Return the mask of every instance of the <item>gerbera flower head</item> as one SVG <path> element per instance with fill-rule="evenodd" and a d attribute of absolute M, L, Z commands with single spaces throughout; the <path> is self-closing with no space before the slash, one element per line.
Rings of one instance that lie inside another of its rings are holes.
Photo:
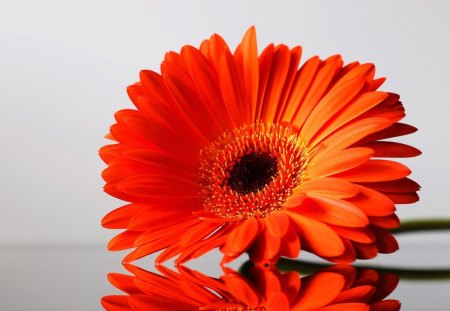
<path fill-rule="evenodd" d="M 354 62 L 344 66 L 340 55 L 335 55 L 323 60 L 318 57 L 311 57 L 299 67 L 302 49 L 270 44 L 258 55 L 255 30 L 252 26 L 233 53 L 219 34 L 204 41 L 199 48 L 184 46 L 180 53 L 168 52 L 162 64 L 160 73 L 145 70 L 140 73 L 140 81 L 128 88 L 128 94 L 136 108 L 118 111 L 108 137 L 115 142 L 100 149 L 100 155 L 108 166 L 103 173 L 106 193 L 130 203 L 105 215 L 102 223 L 104 227 L 126 229 L 110 241 L 109 250 L 136 248 L 124 260 L 130 261 L 161 250 L 158 263 L 177 256 L 177 264 L 196 257 L 214 248 L 220 247 L 226 263 L 247 251 L 254 262 L 274 263 L 280 256 L 297 257 L 301 248 L 333 262 L 351 262 L 357 258 L 371 258 L 380 253 L 391 253 L 399 247 L 388 230 L 399 226 L 399 221 L 395 213 L 395 203 L 411 203 L 417 201 L 418 184 L 406 177 L 411 173 L 405 165 L 382 158 L 411 157 L 421 153 L 415 148 L 386 139 L 415 132 L 415 127 L 399 122 L 405 115 L 398 95 L 378 90 L 385 78 L 375 78 L 375 65 Z"/>
<path fill-rule="evenodd" d="M 106 296 L 102 298 L 102 305 L 108 311 L 178 310 L 182 311 L 195 310 L 228 311 L 328 311 L 332 310 L 339 311 L 349 310 L 356 311 L 396 311 L 400 309 L 399 300 L 385 299 L 396 287 L 398 283 L 398 276 L 391 274 L 379 274 L 373 269 L 359 269 L 349 266 L 336 266 L 330 267 L 305 277 L 300 277 L 299 272 L 291 271 L 282 273 L 273 266 L 267 269 L 259 267 L 251 268 L 247 277 L 227 268 L 225 272 L 218 280 L 181 266 L 175 271 L 159 266 L 160 274 L 153 273 L 131 265 L 126 265 L 127 270 L 133 275 L 110 273 L 108 277 L 111 283 L 126 294 Z"/>

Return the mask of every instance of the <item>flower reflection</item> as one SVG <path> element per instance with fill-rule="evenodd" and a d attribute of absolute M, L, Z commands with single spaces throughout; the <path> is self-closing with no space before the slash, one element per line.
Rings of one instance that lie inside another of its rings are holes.
<path fill-rule="evenodd" d="M 108 274 L 109 282 L 126 294 L 106 296 L 102 298 L 102 305 L 107 310 L 119 311 L 128 310 L 189 310 L 242 311 L 259 310 L 274 311 L 295 310 L 299 311 L 308 310 L 336 311 L 341 310 L 370 310 L 375 311 L 388 310 L 400 310 L 400 304 L 397 300 L 385 299 L 396 287 L 398 283 L 398 277 L 393 274 L 380 274 L 371 269 L 357 269 L 351 266 L 331 266 L 311 275 L 301 277 L 299 272 L 293 271 L 282 273 L 275 267 L 252 267 L 245 276 L 225 267 L 224 273 L 219 279 L 210 277 L 184 267 L 178 267 L 177 272 L 158 265 L 159 274 L 147 271 L 133 265 L 128 264 L 124 266 L 132 275 L 114 273 Z"/>

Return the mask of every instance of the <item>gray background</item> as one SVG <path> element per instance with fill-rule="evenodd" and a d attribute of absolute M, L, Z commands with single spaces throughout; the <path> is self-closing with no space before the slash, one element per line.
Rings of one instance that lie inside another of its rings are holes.
<path fill-rule="evenodd" d="M 116 233 L 101 228 L 99 224 L 103 215 L 122 203 L 102 193 L 101 170 L 105 167 L 97 155 L 98 148 L 108 142 L 103 138 L 113 121 L 113 113 L 118 109 L 132 107 L 124 88 L 137 80 L 139 70 L 144 68 L 158 70 L 165 51 L 178 50 L 185 44 L 197 45 L 214 32 L 221 34 L 233 49 L 251 24 L 256 26 L 260 51 L 270 42 L 303 46 L 303 60 L 317 54 L 322 57 L 340 53 L 346 63 L 356 60 L 376 63 L 377 75 L 389 78 L 381 89 L 401 94 L 407 113 L 405 121 L 419 127 L 419 133 L 399 139 L 423 150 L 423 156 L 403 161 L 413 169 L 412 177 L 422 185 L 421 200 L 417 205 L 399 206 L 399 215 L 404 219 L 422 217 L 450 216 L 448 204 L 450 191 L 449 102 L 450 47 L 448 34 L 450 6 L 448 1 L 245 1 L 80 0 L 74 1 L 49 0 L 37 1 L 28 0 L 0 1 L 0 8 L 0 239 L 1 262 L 0 301 L 4 310 L 98 310 L 98 292 L 109 293 L 103 274 L 119 265 L 121 254 L 109 254 L 104 251 L 105 243 Z M 448 262 L 449 256 L 440 251 L 449 241 L 448 236 L 437 244 L 435 235 L 424 244 L 435 246 L 430 251 L 439 262 Z M 50 303 L 52 287 L 61 292 L 55 297 L 73 296 L 75 305 L 60 307 Z M 36 290 L 46 275 L 51 275 L 51 282 Z M 40 299 L 16 300 L 19 294 Z M 417 244 L 416 252 L 422 252 L 422 244 Z M 94 286 L 89 293 L 84 284 Z M 213 253 L 208 260 L 213 261 L 217 258 Z"/>

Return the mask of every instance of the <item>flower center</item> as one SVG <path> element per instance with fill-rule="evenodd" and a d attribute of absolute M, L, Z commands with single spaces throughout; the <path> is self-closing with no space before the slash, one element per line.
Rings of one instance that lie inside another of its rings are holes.
<path fill-rule="evenodd" d="M 307 149 L 297 133 L 292 127 L 272 124 L 256 123 L 250 125 L 246 125 L 225 133 L 210 145 L 200 151 L 200 166 L 199 173 L 203 206 L 206 211 L 212 212 L 221 217 L 238 220 L 250 217 L 264 217 L 273 212 L 281 209 L 282 205 L 304 178 L 308 155 Z"/>
<path fill-rule="evenodd" d="M 261 190 L 272 180 L 272 178 L 278 174 L 277 166 L 278 162 L 276 158 L 267 153 L 257 153 L 253 152 L 243 156 L 241 159 L 239 159 L 230 172 L 230 177 L 228 180 L 228 184 L 232 190 L 236 190 L 239 194 L 244 195 Z"/>

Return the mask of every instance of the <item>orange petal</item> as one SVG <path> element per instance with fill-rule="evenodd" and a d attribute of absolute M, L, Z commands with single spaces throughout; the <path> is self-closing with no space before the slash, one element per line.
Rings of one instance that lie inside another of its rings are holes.
<path fill-rule="evenodd" d="M 302 53 L 302 49 L 299 45 L 290 50 L 290 58 L 289 67 L 282 93 L 280 96 L 279 103 L 276 116 L 275 117 L 274 122 L 280 124 L 285 120 L 282 119 L 284 116 L 291 91 L 293 87 L 294 82 L 298 72 L 298 67 Z"/>
<path fill-rule="evenodd" d="M 185 247 L 189 246 L 194 243 L 197 243 L 201 241 L 219 228 L 217 224 L 205 222 L 201 222 L 201 223 L 192 228 L 185 233 L 183 235 L 180 241 L 180 246 Z"/>
<path fill-rule="evenodd" d="M 308 310 L 324 307 L 335 299 L 341 291 L 345 283 L 345 280 L 343 276 L 337 273 L 329 272 L 320 272 L 310 277 L 306 278 L 302 281 L 301 290 L 298 297 L 298 302 L 292 309 L 293 311 Z"/>
<path fill-rule="evenodd" d="M 141 231 L 141 235 L 137 238 L 134 245 L 137 246 L 145 244 L 152 242 L 157 242 L 157 239 L 161 241 L 165 239 L 170 236 L 176 235 L 180 238 L 189 228 L 194 227 L 200 222 L 199 220 L 194 218 L 185 220 L 180 223 L 180 220 L 175 218 L 175 219 L 172 218 L 171 220 L 163 219 L 164 221 L 155 222 L 144 231 Z M 168 228 L 172 228 L 169 231 Z"/>
<path fill-rule="evenodd" d="M 130 295 L 129 298 L 129 302 L 131 307 L 133 311 L 136 310 L 149 310 L 156 311 L 179 310 L 189 310 L 192 306 L 188 304 L 181 302 L 172 300 L 168 298 L 155 295 L 151 296 L 152 295 Z"/>
<path fill-rule="evenodd" d="M 367 311 L 371 310 L 371 309 L 368 304 L 364 303 L 360 303 L 354 302 L 352 303 L 351 303 L 334 304 L 330 306 L 326 306 L 320 309 L 322 311 L 349 311 L 347 310 L 356 311 Z"/>
<path fill-rule="evenodd" d="M 369 217 L 370 224 L 377 227 L 388 229 L 394 229 L 399 227 L 400 221 L 398 217 L 394 214 L 391 215 L 382 217 Z"/>
<path fill-rule="evenodd" d="M 280 248 L 280 254 L 287 257 L 292 258 L 296 258 L 300 252 L 301 245 L 300 244 L 300 240 L 298 236 L 298 234 L 293 227 L 293 225 L 290 225 L 286 234 L 283 238 L 282 237 Z"/>
<path fill-rule="evenodd" d="M 328 58 L 321 63 L 317 72 L 317 73 L 300 106 L 292 120 L 289 120 L 291 124 L 297 128 L 301 128 L 306 120 L 310 114 L 314 109 L 320 100 L 326 93 L 329 85 L 333 79 L 339 71 L 343 63 L 340 55 L 335 55 Z"/>
<path fill-rule="evenodd" d="M 211 130 L 220 135 L 220 130 L 224 128 L 233 127 L 232 117 L 228 108 L 225 104 L 223 100 L 218 79 L 210 65 L 206 60 L 197 56 L 198 61 L 188 60 L 191 66 L 192 74 L 193 79 L 199 94 L 202 97 L 211 118 L 210 122 L 212 123 Z M 191 51 L 196 54 L 199 52 L 195 49 Z"/>
<path fill-rule="evenodd" d="M 296 224 L 297 230 L 299 232 L 302 242 L 306 243 L 312 251 L 320 256 L 327 256 L 332 257 L 340 255 L 345 249 L 344 245 L 341 239 L 330 227 L 323 223 L 301 215 L 294 212 L 287 212 L 292 221 Z"/>
<path fill-rule="evenodd" d="M 347 227 L 365 227 L 369 222 L 367 216 L 356 206 L 344 200 L 314 196 L 310 196 L 298 209 L 299 212 L 309 217 L 335 225 Z"/>
<path fill-rule="evenodd" d="M 142 291 L 138 289 L 134 283 L 134 278 L 133 276 L 116 273 L 109 273 L 107 277 L 108 277 L 108 281 L 115 287 L 120 290 L 128 294 L 135 294 L 142 293 Z"/>
<path fill-rule="evenodd" d="M 259 298 L 257 294 L 251 285 L 247 281 L 243 279 L 239 276 L 230 274 L 231 275 L 226 275 L 222 277 L 225 282 L 227 289 L 230 293 L 234 297 L 241 301 L 251 308 L 256 308 L 259 304 Z"/>
<path fill-rule="evenodd" d="M 381 192 L 403 193 L 414 192 L 420 190 L 420 186 L 414 181 L 408 178 L 403 178 L 397 180 L 380 182 L 378 183 L 359 183 L 363 186 L 368 187 Z"/>
<path fill-rule="evenodd" d="M 375 291 L 374 287 L 370 285 L 363 285 L 361 286 L 357 286 L 346 290 L 340 293 L 339 296 L 332 302 L 335 303 L 349 302 L 356 301 L 369 301 Z"/>
<path fill-rule="evenodd" d="M 105 310 L 112 311 L 131 311 L 133 310 L 128 303 L 128 296 L 118 295 L 110 295 L 108 296 L 102 297 L 101 302 L 101 304 Z"/>
<path fill-rule="evenodd" d="M 176 179 L 176 176 L 162 176 L 147 174 L 143 174 L 130 177 L 123 180 L 118 183 L 117 188 L 120 191 L 124 193 L 142 198 L 155 198 L 161 199 L 167 196 L 176 196 L 195 197 L 196 192 L 198 189 L 198 185 L 194 183 L 187 178 L 184 180 Z"/>
<path fill-rule="evenodd" d="M 140 236 L 142 232 L 138 231 L 128 231 L 128 230 L 119 234 L 112 238 L 108 244 L 108 250 L 116 251 L 121 250 L 127 249 L 133 247 L 135 240 Z"/>
<path fill-rule="evenodd" d="M 281 237 L 285 236 L 289 226 L 289 218 L 285 212 L 281 211 L 282 212 L 276 212 L 272 213 L 268 216 L 265 219 L 265 221 L 267 228 L 272 235 L 276 237 Z"/>
<path fill-rule="evenodd" d="M 264 268 L 255 268 L 249 271 L 249 276 L 256 291 L 264 300 L 268 300 L 271 295 L 275 293 L 281 292 L 280 274 L 277 268 L 273 267 Z"/>
<path fill-rule="evenodd" d="M 356 228 L 342 227 L 330 225 L 331 228 L 339 235 L 349 240 L 361 243 L 373 243 L 375 238 L 371 231 L 367 228 L 366 227 L 360 228 Z"/>
<path fill-rule="evenodd" d="M 255 120 L 257 100 L 258 98 L 259 73 L 257 44 L 255 27 L 253 26 L 248 29 L 243 38 L 240 44 L 237 48 L 235 54 L 236 62 L 241 66 L 243 73 L 244 84 L 248 94 L 248 98 L 250 106 L 251 120 Z"/>
<path fill-rule="evenodd" d="M 213 301 L 217 300 L 217 296 L 207 289 L 194 283 L 193 282 L 186 279 L 179 280 L 179 284 L 182 290 L 189 295 L 190 298 L 195 300 L 201 303 L 203 303 L 206 301 L 214 302 Z"/>
<path fill-rule="evenodd" d="M 103 217 L 102 222 L 102 226 L 106 228 L 115 229 L 119 229 L 126 228 L 130 220 L 137 214 L 149 208 L 147 205 L 135 204 L 128 204 L 112 211 Z"/>
<path fill-rule="evenodd" d="M 366 111 L 377 105 L 383 101 L 388 95 L 384 92 L 369 92 L 360 95 L 356 100 L 349 105 L 344 108 L 334 119 L 332 119 L 330 123 L 325 125 L 325 128 L 321 132 L 314 140 L 311 145 L 312 146 L 319 142 L 328 135 L 332 133 L 345 124 L 351 121 Z"/>
<path fill-rule="evenodd" d="M 196 249 L 196 250 L 192 255 L 192 259 L 197 258 L 215 248 L 220 247 L 225 243 L 227 236 L 225 234 L 218 236 L 214 236 L 214 238 L 208 238 L 206 242 L 202 245 Z"/>
<path fill-rule="evenodd" d="M 127 227 L 129 230 L 144 231 L 151 229 L 155 230 L 160 227 L 164 224 L 164 227 L 167 227 L 175 223 L 191 218 L 189 211 L 182 213 L 176 210 L 160 209 L 151 209 L 142 211 L 134 216 L 128 224 Z"/>
<path fill-rule="evenodd" d="M 171 245 L 166 248 L 163 252 L 161 252 L 155 260 L 155 265 L 159 265 L 172 258 L 180 254 L 183 250 L 179 245 L 177 242 L 171 241 Z M 137 259 L 141 258 L 143 256 L 137 256 L 136 260 Z"/>
<path fill-rule="evenodd" d="M 327 197 L 342 198 L 347 198 L 355 196 L 359 191 L 357 186 L 345 180 L 340 179 L 336 178 L 325 177 L 321 178 L 315 178 L 307 180 L 301 183 L 298 189 L 303 192 L 307 193 L 309 195 L 314 195 Z"/>
<path fill-rule="evenodd" d="M 250 117 L 250 113 L 248 105 L 245 101 L 245 96 L 244 83 L 242 73 L 238 68 L 234 58 L 230 52 L 224 52 L 221 57 L 219 63 L 219 67 L 220 73 L 219 78 L 222 95 L 225 106 L 228 107 L 231 113 L 232 119 L 236 124 L 241 124 L 247 122 L 251 122 Z"/>
<path fill-rule="evenodd" d="M 389 197 L 394 203 L 399 204 L 410 204 L 419 201 L 419 197 L 417 193 L 413 192 L 411 193 L 385 193 L 387 197 Z"/>
<path fill-rule="evenodd" d="M 408 145 L 395 142 L 381 141 L 376 141 L 374 142 L 365 144 L 360 146 L 362 147 L 371 148 L 374 152 L 374 157 L 392 157 L 396 158 L 409 157 L 414 157 L 420 155 L 421 151 L 413 147 Z"/>
<path fill-rule="evenodd" d="M 316 55 L 305 62 L 301 68 L 297 73 L 292 87 L 289 95 L 282 115 L 280 121 L 283 122 L 290 122 L 297 113 L 303 103 L 303 99 L 306 94 L 311 83 L 312 83 L 321 62 Z"/>
<path fill-rule="evenodd" d="M 333 257 L 325 257 L 326 260 L 339 264 L 348 264 L 354 262 L 356 258 L 356 253 L 354 248 L 353 243 L 352 243 L 346 239 L 342 239 L 342 241 L 344 245 L 345 250 L 344 251 L 341 255 Z"/>
<path fill-rule="evenodd" d="M 376 239 L 376 244 L 379 252 L 382 253 L 392 253 L 399 249 L 399 246 L 397 241 L 393 235 L 388 231 L 384 229 L 374 228 L 372 229 L 375 235 Z"/>
<path fill-rule="evenodd" d="M 350 170 L 345 172 L 339 173 L 332 177 L 342 178 L 354 182 L 377 182 L 394 180 L 403 178 L 409 175 L 411 172 L 408 167 L 400 163 L 386 160 L 371 160 L 366 163 Z"/>
<path fill-rule="evenodd" d="M 258 120 L 261 118 L 263 108 L 264 96 L 270 74 L 271 69 L 274 55 L 274 44 L 269 44 L 262 52 L 259 58 L 259 78 L 258 93 L 258 97 L 255 116 L 255 119 Z"/>
<path fill-rule="evenodd" d="M 359 64 L 360 63 L 357 64 L 352 66 L 352 68 L 346 68 L 348 66 L 344 66 L 346 70 L 345 74 L 341 74 L 341 76 L 338 81 L 337 84 L 341 84 L 348 81 L 356 78 L 361 77 L 365 78 L 366 81 L 370 81 L 373 79 L 375 72 L 375 67 L 373 64 L 369 63 Z M 342 72 L 345 69 L 343 68 Z"/>
<path fill-rule="evenodd" d="M 391 125 L 393 123 L 387 119 L 379 118 L 365 118 L 360 120 L 355 120 L 343 126 L 322 140 L 320 145 L 322 145 L 325 147 L 321 151 L 322 157 L 326 153 L 330 153 L 335 152 L 338 150 L 342 150 L 351 146 L 359 141 L 363 138 L 373 133 L 381 130 Z"/>
<path fill-rule="evenodd" d="M 381 300 L 385 298 L 398 286 L 399 282 L 400 279 L 398 275 L 390 273 L 385 273 L 387 274 L 383 274 L 379 275 L 379 279 L 377 281 L 377 285 L 382 284 L 382 286 L 377 286 L 377 290 L 375 294 L 374 294 L 372 298 L 374 301 Z"/>
<path fill-rule="evenodd" d="M 272 122 L 275 118 L 278 109 L 283 108 L 278 104 L 273 103 L 279 103 L 281 94 L 283 89 L 287 73 L 288 73 L 290 60 L 290 52 L 287 46 L 281 45 L 275 48 L 272 62 L 270 72 L 264 94 L 261 94 L 263 99 L 261 110 L 261 119 L 266 122 Z"/>
<path fill-rule="evenodd" d="M 399 301 L 397 300 L 387 299 L 389 300 L 385 300 L 372 303 L 371 306 L 370 311 L 399 311 L 401 307 L 401 305 Z"/>
<path fill-rule="evenodd" d="M 102 160 L 107 164 L 113 160 L 120 156 L 123 150 L 124 149 L 122 145 L 118 144 L 111 144 L 113 145 L 108 145 L 104 146 L 99 150 L 99 154 Z"/>
<path fill-rule="evenodd" d="M 330 153 L 323 157 L 319 153 L 315 159 L 313 164 L 308 168 L 308 175 L 312 178 L 316 178 L 328 176 L 349 170 L 365 163 L 370 159 L 374 151 L 368 148 L 362 148 L 358 147 L 356 148 L 352 148 L 336 152 Z"/>
<path fill-rule="evenodd" d="M 273 236 L 270 232 L 267 227 L 258 235 L 249 255 L 252 261 L 259 264 L 274 264 L 278 260 L 280 256 L 279 252 L 281 244 L 281 238 Z"/>
<path fill-rule="evenodd" d="M 305 193 L 301 192 L 299 193 L 295 193 L 287 198 L 287 199 L 282 205 L 282 207 L 287 208 L 294 208 L 300 206 L 302 203 L 307 197 Z"/>
<path fill-rule="evenodd" d="M 141 245 L 138 246 L 134 251 L 130 253 L 124 258 L 123 262 L 131 262 L 143 257 L 161 250 L 170 246 L 179 249 L 179 245 L 177 244 L 174 246 L 175 243 L 179 241 L 180 237 L 175 235 L 176 236 L 171 236 L 165 237 L 165 239 L 153 241 L 153 242 Z"/>
<path fill-rule="evenodd" d="M 365 84 L 365 77 L 359 77 L 335 86 L 328 92 L 312 111 L 301 130 L 301 137 L 309 142 L 321 129 L 328 121 L 355 97 Z"/>
<path fill-rule="evenodd" d="M 377 246 L 373 243 L 369 244 L 365 244 L 353 243 L 357 257 L 357 258 L 362 259 L 369 259 L 373 258 L 377 256 L 379 252 Z"/>
<path fill-rule="evenodd" d="M 365 138 L 360 143 L 362 144 L 374 141 L 379 140 L 395 137 L 406 135 L 413 133 L 417 131 L 417 128 L 414 127 L 410 125 L 402 123 L 395 123 L 385 129 L 370 135 Z"/>
<path fill-rule="evenodd" d="M 253 242 L 259 232 L 259 227 L 258 223 L 254 217 L 250 217 L 237 225 L 230 233 L 224 246 L 221 250 L 225 255 L 230 256 L 234 256 L 243 252 L 246 251 Z"/>
<path fill-rule="evenodd" d="M 281 292 L 285 293 L 289 301 L 293 302 L 295 298 L 300 290 L 301 282 L 300 274 L 298 272 L 294 271 L 290 271 L 281 275 L 280 279 L 280 283 L 282 288 Z"/>
<path fill-rule="evenodd" d="M 393 202 L 390 198 L 383 194 L 379 192 L 366 187 L 358 186 L 359 190 L 359 194 L 357 196 L 347 199 L 347 201 L 353 204 L 362 210 L 366 215 L 371 216 L 386 216 L 391 214 L 395 212 L 396 208 Z"/>
<path fill-rule="evenodd" d="M 281 292 L 276 292 L 271 295 L 267 301 L 265 305 L 265 309 L 268 311 L 289 311 L 290 309 L 289 302 L 285 294 Z"/>

